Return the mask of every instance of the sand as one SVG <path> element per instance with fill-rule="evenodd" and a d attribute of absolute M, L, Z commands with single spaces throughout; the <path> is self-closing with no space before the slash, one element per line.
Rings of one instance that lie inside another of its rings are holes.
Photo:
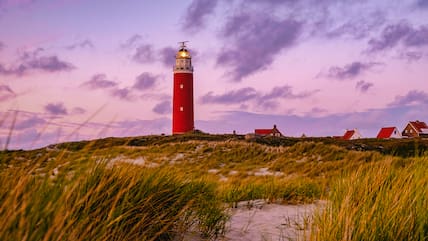
<path fill-rule="evenodd" d="M 308 240 L 310 231 L 309 228 L 313 215 L 315 209 L 323 206 L 322 201 L 316 204 L 300 205 L 288 205 L 270 204 L 254 205 L 257 207 L 248 208 L 248 205 L 240 205 L 236 208 L 230 210 L 231 217 L 227 225 L 227 231 L 225 236 L 218 239 L 225 241 L 272 241 L 295 240 Z M 198 241 L 204 240 L 195 235 L 185 237 L 185 240 Z"/>

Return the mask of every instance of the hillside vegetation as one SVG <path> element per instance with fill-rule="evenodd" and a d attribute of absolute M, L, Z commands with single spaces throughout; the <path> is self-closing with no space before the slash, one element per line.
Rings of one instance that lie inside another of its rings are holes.
<path fill-rule="evenodd" d="M 178 136 L 151 136 L 127 138 L 110 138 L 91 141 L 64 143 L 29 151 L 0 151 L 0 215 L 5 218 L 0 221 L 0 240 L 111 240 L 165 240 L 177 238 L 186 231 L 196 230 L 206 237 L 213 239 L 224 233 L 227 219 L 227 208 L 233 207 L 240 201 L 259 199 L 277 203 L 308 203 L 321 199 L 331 200 L 326 210 L 315 219 L 313 238 L 317 240 L 366 240 L 367 236 L 361 236 L 363 225 L 370 225 L 373 215 L 380 215 L 382 210 L 392 210 L 395 214 L 379 216 L 379 223 L 386 216 L 393 222 L 401 222 L 399 207 L 389 205 L 411 206 L 416 203 L 415 212 L 423 215 L 411 216 L 414 225 L 405 226 L 419 231 L 419 237 L 427 237 L 428 222 L 422 209 L 428 210 L 427 200 L 422 198 L 427 192 L 427 175 L 417 174 L 414 170 L 426 168 L 425 152 L 428 146 L 428 141 L 416 139 L 396 140 L 361 140 L 349 142 L 327 138 L 260 138 L 245 141 L 243 136 L 197 134 Z M 382 227 L 375 223 L 381 232 L 391 226 Z M 384 190 L 384 195 L 377 196 L 379 188 Z M 368 207 L 375 208 L 369 214 L 365 213 Z M 372 235 L 374 241 L 384 237 Z M 400 182 L 402 178 L 417 181 Z M 400 200 L 401 192 L 409 194 Z M 391 233 L 401 231 L 391 228 Z M 347 217 L 353 220 L 340 220 Z"/>
<path fill-rule="evenodd" d="M 369 241 L 388 240 L 428 240 L 428 159 L 424 158 L 397 168 L 396 164 L 389 161 L 359 168 L 347 178 L 339 178 L 332 183 L 332 188 L 328 195 L 328 202 L 326 209 L 316 215 L 312 235 L 312 240 L 365 240 Z"/>

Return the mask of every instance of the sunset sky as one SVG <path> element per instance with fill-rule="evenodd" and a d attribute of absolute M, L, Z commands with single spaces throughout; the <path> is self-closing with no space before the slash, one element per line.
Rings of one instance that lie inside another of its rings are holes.
<path fill-rule="evenodd" d="M 151 134 L 171 134 L 172 65 L 179 41 L 189 40 L 188 47 L 193 56 L 194 73 L 195 127 L 208 133 L 230 133 L 234 130 L 241 134 L 253 132 L 255 128 L 271 128 L 275 123 L 286 136 L 323 136 L 342 135 L 346 129 L 358 128 L 364 137 L 374 137 L 382 126 L 397 126 L 401 131 L 409 120 L 428 121 L 428 0 L 185 0 L 177 1 L 155 0 L 0 0 L 0 149 L 35 148 L 58 142 L 116 136 L 135 136 Z"/>

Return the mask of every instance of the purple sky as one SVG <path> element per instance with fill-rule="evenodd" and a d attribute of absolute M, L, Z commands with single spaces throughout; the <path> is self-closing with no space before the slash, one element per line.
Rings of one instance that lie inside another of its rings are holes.
<path fill-rule="evenodd" d="M 190 41 L 188 46 L 193 56 L 196 128 L 211 133 L 250 133 L 256 128 L 271 128 L 275 123 L 286 136 L 321 136 L 342 135 L 346 129 L 358 128 L 364 137 L 374 137 L 382 126 L 396 126 L 401 130 L 409 120 L 428 121 L 428 0 L 194 0 L 178 1 L 156 0 L 128 0 L 124 1 L 104 0 L 0 0 L 0 148 L 34 148 L 57 142 L 99 138 L 109 136 L 133 136 L 151 134 L 171 133 L 172 66 L 179 41 Z"/>

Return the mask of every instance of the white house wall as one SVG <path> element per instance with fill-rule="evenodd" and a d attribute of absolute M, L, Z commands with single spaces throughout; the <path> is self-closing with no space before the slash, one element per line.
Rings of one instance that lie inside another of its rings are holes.
<path fill-rule="evenodd" d="M 397 130 L 399 129 L 395 128 L 393 132 L 390 137 L 391 138 L 402 138 L 401 132 Z"/>

